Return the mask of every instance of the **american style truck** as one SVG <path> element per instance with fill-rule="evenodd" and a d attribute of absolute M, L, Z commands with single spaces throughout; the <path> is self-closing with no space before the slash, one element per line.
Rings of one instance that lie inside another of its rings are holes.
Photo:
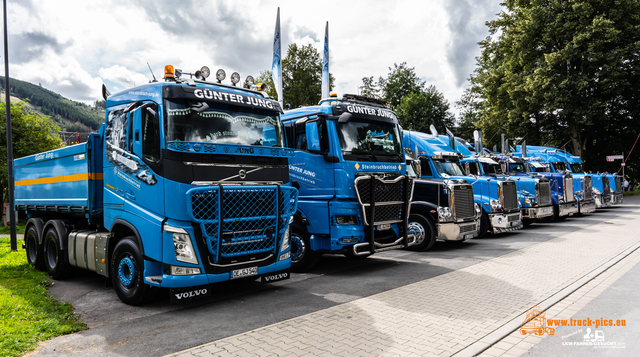
<path fill-rule="evenodd" d="M 586 173 L 583 168 L 583 163 L 580 157 L 574 156 L 565 151 L 549 147 L 535 146 L 526 146 L 526 151 L 543 163 L 550 172 L 563 173 L 567 172 L 572 174 L 574 178 L 574 188 L 576 197 L 578 201 L 580 213 L 590 213 L 595 212 L 596 208 L 612 204 L 613 198 L 613 192 L 609 187 L 609 178 L 606 174 L 594 173 Z M 522 146 L 518 146 L 518 150 L 522 150 Z"/>
<path fill-rule="evenodd" d="M 63 279 L 74 267 L 93 271 L 110 279 L 119 298 L 129 305 L 141 304 L 158 288 L 170 288 L 172 301 L 212 294 L 208 284 L 242 278 L 262 278 L 263 283 L 288 278 L 291 263 L 290 252 L 289 225 L 297 206 L 297 190 L 289 183 L 288 161 L 293 155 L 293 150 L 285 147 L 280 105 L 261 92 L 245 88 L 251 86 L 250 76 L 243 87 L 235 87 L 240 78 L 236 72 L 232 76 L 233 85 L 222 84 L 224 71 L 218 70 L 217 83 L 205 81 L 209 71 L 205 66 L 193 76 L 169 66 L 165 67 L 164 82 L 155 81 L 110 95 L 103 85 L 103 94 L 106 100 L 106 118 L 98 133 L 90 135 L 87 142 L 15 160 L 15 208 L 25 212 L 29 218 L 25 228 L 24 245 L 28 261 L 32 266 L 46 271 L 55 279 Z"/>
<path fill-rule="evenodd" d="M 458 154 L 450 151 L 437 144 L 433 144 L 418 132 L 404 131 L 404 138 L 403 143 L 408 159 L 407 169 L 416 176 L 409 220 L 409 231 L 415 235 L 416 244 L 410 247 L 409 250 L 423 251 L 432 247 L 436 240 L 459 242 L 477 237 L 480 229 L 480 220 L 482 212 L 479 204 L 474 201 L 473 187 L 463 178 L 452 178 L 452 176 L 465 176 L 458 161 Z"/>
<path fill-rule="evenodd" d="M 513 179 L 516 183 L 517 194 L 521 209 L 523 225 L 527 225 L 532 223 L 537 220 L 553 216 L 554 212 L 552 203 L 551 192 L 551 184 L 548 178 L 538 175 L 518 175 L 527 172 L 522 159 L 509 154 L 505 140 L 504 139 L 501 153 L 489 152 L 486 149 L 482 150 L 480 154 L 469 150 L 467 146 L 462 146 L 458 149 L 464 156 L 462 162 L 468 172 L 477 175 L 491 177 L 498 180 Z M 482 134 L 477 134 L 479 138 Z M 475 145 L 481 145 L 481 142 Z"/>
<path fill-rule="evenodd" d="M 438 150 L 431 158 L 429 165 L 423 165 L 422 172 L 422 177 L 429 177 L 434 174 L 431 170 L 442 171 L 440 175 L 454 179 L 464 179 L 473 187 L 474 200 L 481 208 L 478 237 L 482 237 L 488 232 L 495 234 L 523 228 L 520 209 L 517 197 L 517 188 L 514 180 L 498 180 L 494 178 L 480 175 L 467 175 L 460 165 L 460 160 L 463 156 L 461 152 L 461 145 L 457 144 L 453 137 L 446 139 L 439 136 L 433 127 L 431 134 L 415 132 L 415 136 L 427 142 Z M 418 151 L 418 156 L 424 155 Z M 448 171 L 443 171 L 445 167 Z"/>
<path fill-rule="evenodd" d="M 407 222 L 414 180 L 406 175 L 405 154 L 402 145 L 401 129 L 396 116 L 382 101 L 355 95 L 346 94 L 341 98 L 333 96 L 320 100 L 319 105 L 299 108 L 287 111 L 282 115 L 288 146 L 295 150 L 295 155 L 290 159 L 289 172 L 292 182 L 299 190 L 298 208 L 291 227 L 291 254 L 293 271 L 305 271 L 314 267 L 322 254 L 343 254 L 349 257 L 364 257 L 381 251 L 407 247 L 413 244 L 414 237 L 408 233 Z"/>

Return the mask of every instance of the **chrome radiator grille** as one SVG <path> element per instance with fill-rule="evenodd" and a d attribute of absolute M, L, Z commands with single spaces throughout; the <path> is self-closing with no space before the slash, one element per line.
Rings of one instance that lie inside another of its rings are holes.
<path fill-rule="evenodd" d="M 355 179 L 355 187 L 359 202 L 362 207 L 366 226 L 370 224 L 369 220 L 371 213 L 371 205 L 375 204 L 374 224 L 385 223 L 393 223 L 402 222 L 403 212 L 407 207 L 404 202 L 406 191 L 410 200 L 412 196 L 413 184 L 413 180 L 409 180 L 409 184 L 407 186 L 405 176 L 400 176 L 386 180 L 380 177 L 368 176 L 361 176 Z M 374 196 L 372 200 L 371 189 L 372 183 Z"/>
<path fill-rule="evenodd" d="M 472 186 L 468 184 L 462 185 L 457 185 L 453 187 L 453 213 L 455 219 L 475 218 L 475 212 L 473 190 Z"/>
<path fill-rule="evenodd" d="M 614 178 L 616 189 L 616 193 L 622 193 L 622 181 L 620 176 L 615 176 Z"/>
<path fill-rule="evenodd" d="M 584 195 L 585 199 L 591 199 L 593 196 L 592 181 L 592 177 L 590 176 L 585 176 L 584 179 Z"/>
<path fill-rule="evenodd" d="M 550 182 L 546 180 L 544 181 L 540 181 L 539 184 L 539 191 L 538 204 L 541 206 L 546 206 L 551 204 L 552 202 L 550 184 Z"/>
<path fill-rule="evenodd" d="M 570 202 L 575 201 L 574 192 L 573 181 L 572 177 L 565 177 L 564 180 L 564 194 L 565 202 Z"/>
<path fill-rule="evenodd" d="M 607 195 L 610 194 L 610 186 L 609 179 L 608 177 L 603 175 L 602 178 L 603 185 L 603 189 L 602 193 L 603 195 Z"/>
<path fill-rule="evenodd" d="M 502 198 L 503 208 L 506 210 L 518 209 L 518 202 L 516 184 L 513 180 L 501 181 L 502 187 Z"/>

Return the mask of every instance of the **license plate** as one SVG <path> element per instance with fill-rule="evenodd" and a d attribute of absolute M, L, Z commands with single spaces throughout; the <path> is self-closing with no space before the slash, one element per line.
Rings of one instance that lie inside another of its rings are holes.
<path fill-rule="evenodd" d="M 553 213 L 552 212 L 552 207 L 542 207 L 541 210 L 541 215 L 545 215 Z"/>
<path fill-rule="evenodd" d="M 466 234 L 465 236 L 464 234 L 464 239 L 466 240 L 471 239 L 473 238 L 473 234 Z"/>
<path fill-rule="evenodd" d="M 233 269 L 230 273 L 230 279 L 234 279 L 251 276 L 256 275 L 258 275 L 258 267 L 256 266 L 257 267 L 252 267 L 234 270 Z"/>
<path fill-rule="evenodd" d="M 382 231 L 391 229 L 391 224 L 381 224 L 377 226 L 378 230 L 378 231 Z"/>

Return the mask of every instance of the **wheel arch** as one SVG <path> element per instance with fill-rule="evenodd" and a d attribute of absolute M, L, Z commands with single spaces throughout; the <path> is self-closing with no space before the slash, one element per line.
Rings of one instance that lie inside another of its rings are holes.
<path fill-rule="evenodd" d="M 108 248 L 109 256 L 112 252 L 118 242 L 126 237 L 132 236 L 139 248 L 142 255 L 143 259 L 145 258 L 144 248 L 141 237 L 137 229 L 134 225 L 127 221 L 122 219 L 116 219 L 112 224 L 110 230 L 111 235 L 111 239 L 109 239 Z"/>
<path fill-rule="evenodd" d="M 419 214 L 423 216 L 427 219 L 430 220 L 433 225 L 437 227 L 437 212 L 438 206 L 432 203 L 423 201 L 415 201 L 411 203 L 411 207 L 410 214 Z M 430 211 L 435 211 L 433 213 Z"/>
<path fill-rule="evenodd" d="M 45 223 L 42 218 L 32 218 L 27 221 L 27 223 L 25 226 L 25 236 L 31 226 L 34 226 L 37 232 L 37 236 L 38 242 L 39 245 L 43 244 L 44 228 L 44 223 Z"/>

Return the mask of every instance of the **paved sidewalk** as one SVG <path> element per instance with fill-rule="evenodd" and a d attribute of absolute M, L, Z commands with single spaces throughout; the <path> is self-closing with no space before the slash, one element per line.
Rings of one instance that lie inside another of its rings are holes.
<path fill-rule="evenodd" d="M 572 284 L 576 284 L 603 269 L 614 259 L 640 246 L 640 209 L 633 212 L 485 262 L 389 291 L 281 322 L 169 355 L 174 357 L 201 356 L 449 356 L 471 346 L 477 350 L 479 340 L 507 325 L 511 325 L 531 308 L 544 302 Z"/>

